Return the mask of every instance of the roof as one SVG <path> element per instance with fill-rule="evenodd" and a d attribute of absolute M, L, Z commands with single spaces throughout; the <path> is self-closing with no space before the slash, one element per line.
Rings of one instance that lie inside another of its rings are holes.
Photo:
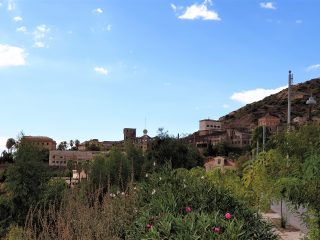
<path fill-rule="evenodd" d="M 53 139 L 45 136 L 23 136 L 22 138 L 23 140 L 38 141 L 48 141 L 55 142 Z"/>
<path fill-rule="evenodd" d="M 199 120 L 199 122 L 206 121 L 221 122 L 219 120 L 215 120 L 211 119 L 208 118 L 208 119 Z"/>

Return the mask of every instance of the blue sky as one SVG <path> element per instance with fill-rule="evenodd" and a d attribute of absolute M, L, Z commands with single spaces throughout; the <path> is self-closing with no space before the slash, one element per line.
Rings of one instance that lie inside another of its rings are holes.
<path fill-rule="evenodd" d="M 198 120 L 209 117 L 216 119 L 244 105 L 285 87 L 289 68 L 293 71 L 295 83 L 320 76 L 320 20 L 318 16 L 320 0 L 285 0 L 281 1 L 231 0 L 196 1 L 192 0 L 63 0 L 0 0 L 0 105 L 1 109 L 0 128 L 0 148 L 8 137 L 16 137 L 21 130 L 28 135 L 46 135 L 58 141 L 78 138 L 82 141 L 93 138 L 104 140 L 122 140 L 122 128 L 135 127 L 139 136 L 146 125 L 151 136 L 155 135 L 159 127 L 165 127 L 171 134 L 195 132 L 198 128 Z"/>

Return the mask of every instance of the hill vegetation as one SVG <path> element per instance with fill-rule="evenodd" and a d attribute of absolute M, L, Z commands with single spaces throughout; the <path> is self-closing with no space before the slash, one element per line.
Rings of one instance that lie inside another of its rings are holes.
<path fill-rule="evenodd" d="M 288 99 L 287 88 L 277 93 L 272 95 L 271 95 L 261 100 L 247 105 L 220 118 L 221 121 L 227 126 L 232 127 L 239 126 L 247 128 L 253 125 L 257 125 L 258 119 L 269 113 L 280 118 L 282 123 L 286 122 L 287 114 L 287 97 Z M 320 99 L 320 78 L 316 78 L 302 83 L 300 83 L 292 86 L 292 118 L 299 117 L 307 116 L 308 108 L 306 102 L 310 96 L 311 92 L 315 99 Z M 313 109 L 312 116 L 320 116 L 320 106 L 318 103 Z"/>

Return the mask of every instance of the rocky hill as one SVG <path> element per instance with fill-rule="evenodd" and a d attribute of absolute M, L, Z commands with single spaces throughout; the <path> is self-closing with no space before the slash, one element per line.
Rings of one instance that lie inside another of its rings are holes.
<path fill-rule="evenodd" d="M 287 88 L 277 93 L 269 96 L 261 100 L 247 105 L 222 117 L 219 119 L 223 122 L 225 126 L 233 127 L 237 127 L 252 128 L 256 126 L 259 118 L 262 117 L 268 113 L 272 115 L 276 116 L 280 118 L 282 123 L 286 123 L 287 119 Z M 309 99 L 311 91 L 318 104 L 313 107 L 312 116 L 320 117 L 320 78 L 316 78 L 305 82 L 297 84 L 292 86 L 292 99 L 291 110 L 292 119 L 296 117 L 306 117 L 308 113 L 308 105 L 306 105 L 306 101 Z"/>

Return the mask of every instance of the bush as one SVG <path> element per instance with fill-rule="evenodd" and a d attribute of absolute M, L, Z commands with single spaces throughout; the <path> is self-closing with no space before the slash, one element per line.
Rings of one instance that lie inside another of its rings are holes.
<path fill-rule="evenodd" d="M 270 225 L 262 220 L 260 215 L 255 213 L 243 203 L 233 198 L 229 192 L 223 188 L 216 186 L 204 176 L 199 176 L 200 171 L 189 171 L 182 169 L 171 171 L 167 169 L 163 172 L 151 175 L 145 182 L 139 185 L 138 194 L 140 200 L 139 213 L 135 219 L 131 227 L 127 232 L 127 239 L 235 239 L 277 239 Z M 230 214 L 231 218 L 227 220 L 226 213 Z"/>

